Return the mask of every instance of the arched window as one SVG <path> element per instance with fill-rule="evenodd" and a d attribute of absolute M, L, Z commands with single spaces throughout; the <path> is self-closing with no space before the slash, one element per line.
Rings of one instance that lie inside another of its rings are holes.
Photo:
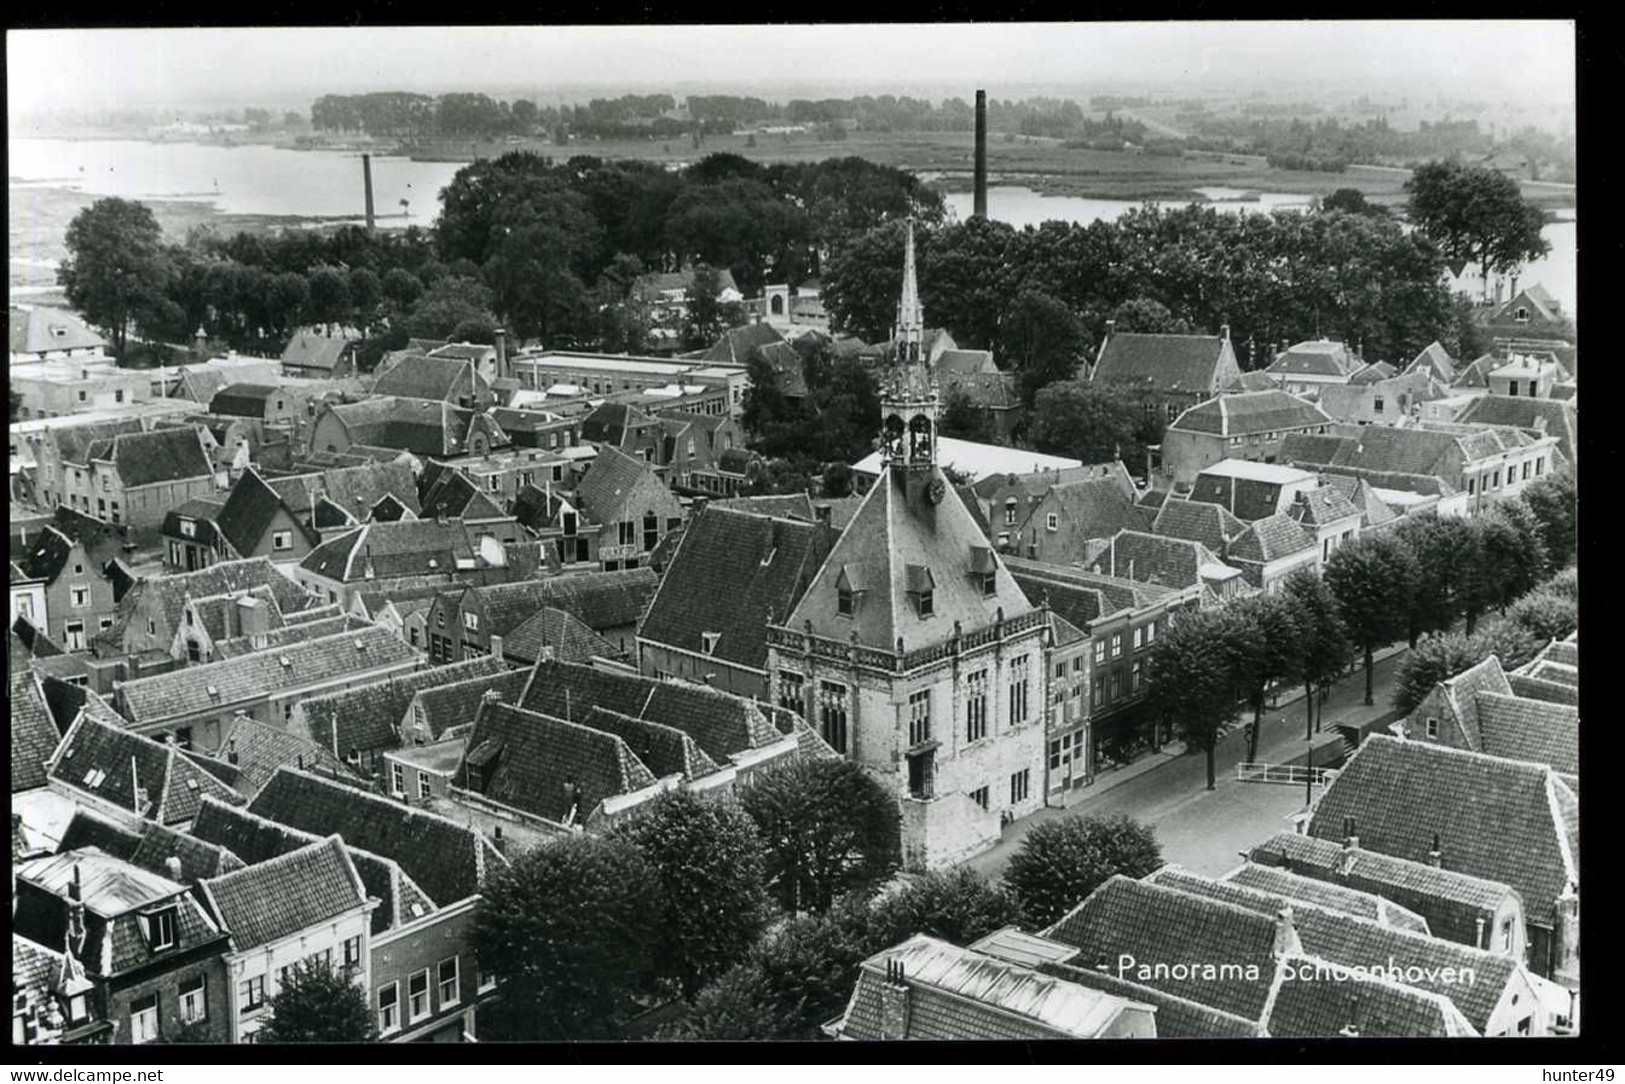
<path fill-rule="evenodd" d="M 922 461 L 930 458 L 932 424 L 929 418 L 923 415 L 917 415 L 909 422 L 910 438 L 910 461 Z"/>
<path fill-rule="evenodd" d="M 883 427 L 884 439 L 888 455 L 894 460 L 901 459 L 903 452 L 905 427 L 901 418 L 894 414 L 887 417 Z"/>
<path fill-rule="evenodd" d="M 772 314 L 777 315 L 782 315 L 784 311 L 784 299 L 782 295 L 778 294 L 774 294 L 770 300 L 770 306 Z"/>

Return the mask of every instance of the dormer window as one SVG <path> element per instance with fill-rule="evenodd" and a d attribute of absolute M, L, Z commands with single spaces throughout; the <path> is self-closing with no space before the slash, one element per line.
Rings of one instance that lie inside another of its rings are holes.
<path fill-rule="evenodd" d="M 195 537 L 196 527 L 194 520 L 183 518 L 178 522 L 182 536 L 189 538 Z"/>
<path fill-rule="evenodd" d="M 972 550 L 971 573 L 980 585 L 983 597 L 990 598 L 996 595 L 997 586 L 996 575 L 997 565 L 991 549 L 983 546 L 973 546 Z"/>
<path fill-rule="evenodd" d="M 931 617 L 934 612 L 934 579 L 928 566 L 910 565 L 906 567 L 907 590 L 915 605 L 917 615 L 922 618 Z"/>
<path fill-rule="evenodd" d="M 721 635 L 721 632 L 702 632 L 702 645 L 705 654 L 710 655 L 714 654 Z"/>
<path fill-rule="evenodd" d="M 849 617 L 854 616 L 857 600 L 856 596 L 863 590 L 863 586 L 847 566 L 842 566 L 836 582 L 837 596 L 837 613 Z"/>
<path fill-rule="evenodd" d="M 173 947 L 176 942 L 176 913 L 174 907 L 165 909 L 138 916 L 140 926 L 151 950 L 155 952 Z"/>
<path fill-rule="evenodd" d="M 847 588 L 837 587 L 837 613 L 844 616 L 852 616 L 854 612 L 854 592 Z"/>
<path fill-rule="evenodd" d="M 1514 318 L 1517 323 L 1522 324 L 1526 324 L 1530 322 L 1530 317 L 1529 310 L 1525 307 L 1520 306 L 1514 313 Z"/>

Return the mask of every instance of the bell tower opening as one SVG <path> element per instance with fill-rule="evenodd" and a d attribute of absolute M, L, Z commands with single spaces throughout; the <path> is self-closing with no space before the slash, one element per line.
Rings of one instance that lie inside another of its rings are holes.
<path fill-rule="evenodd" d="M 907 225 L 903 279 L 894 332 L 892 357 L 881 388 L 883 455 L 894 470 L 927 471 L 935 465 L 937 418 L 939 401 L 938 389 L 923 356 L 924 316 L 918 292 L 913 224 L 911 219 Z"/>

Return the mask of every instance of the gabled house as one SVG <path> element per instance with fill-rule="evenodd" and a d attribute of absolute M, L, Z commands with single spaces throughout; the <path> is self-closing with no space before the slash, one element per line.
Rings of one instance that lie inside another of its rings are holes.
<path fill-rule="evenodd" d="M 165 546 L 164 569 L 169 573 L 192 572 L 207 568 L 219 561 L 227 559 L 228 546 L 218 527 L 217 520 L 224 506 L 224 499 L 195 497 L 167 510 L 160 532 Z"/>
<path fill-rule="evenodd" d="M 1351 380 L 1348 385 L 1328 385 L 1320 390 L 1319 403 L 1328 416 L 1339 422 L 1366 425 L 1402 425 L 1422 415 L 1424 405 L 1445 400 L 1450 394 L 1448 386 L 1428 372 L 1413 370 L 1402 376 L 1370 381 Z"/>
<path fill-rule="evenodd" d="M 833 544 L 836 533 L 827 525 L 709 506 L 692 518 L 637 631 L 638 665 L 643 674 L 701 682 L 743 696 L 769 701 L 767 626 L 793 610 Z"/>
<path fill-rule="evenodd" d="M 1322 796 L 1306 829 L 1309 836 L 1336 841 L 1357 834 L 1361 847 L 1512 886 L 1523 902 L 1528 932 L 1529 966 L 1534 973 L 1572 987 L 1579 977 L 1579 850 L 1578 801 L 1574 787 L 1549 766 L 1373 734 L 1363 742 Z"/>
<path fill-rule="evenodd" d="M 1321 547 L 1316 545 L 1316 536 L 1290 516 L 1278 513 L 1253 522 L 1236 538 L 1225 552 L 1225 561 L 1241 570 L 1248 584 L 1266 594 L 1273 594 L 1286 579 L 1299 569 L 1318 570 L 1321 560 Z"/>
<path fill-rule="evenodd" d="M 27 665 L 13 668 L 9 678 L 11 794 L 46 786 L 47 781 L 45 765 L 54 752 L 61 737 L 49 708 L 40 678 Z"/>
<path fill-rule="evenodd" d="M 298 561 L 322 540 L 319 532 L 300 515 L 301 510 L 287 506 L 281 493 L 250 466 L 238 479 L 213 523 L 230 555 L 239 558 L 266 557 L 283 564 Z"/>
<path fill-rule="evenodd" d="M 283 616 L 309 607 L 315 601 L 265 557 L 240 560 L 223 561 L 195 572 L 152 577 L 139 581 L 119 604 L 119 613 L 112 628 L 99 636 L 93 648 L 99 655 L 138 656 L 158 652 L 167 657 L 182 620 L 187 597 L 207 598 L 248 591 L 259 586 L 270 589 Z"/>
<path fill-rule="evenodd" d="M 1522 696 L 1515 692 L 1497 657 L 1492 655 L 1480 663 L 1436 685 L 1406 719 L 1395 725 L 1395 732 L 1408 739 L 1544 765 L 1564 775 L 1579 775 L 1579 706 Z"/>
<path fill-rule="evenodd" d="M 647 466 L 611 447 L 602 447 L 576 489 L 577 503 L 590 522 L 602 525 L 604 532 L 600 535 L 599 557 L 603 571 L 639 567 L 665 534 L 680 527 L 683 521 L 683 510 L 676 497 Z"/>
<path fill-rule="evenodd" d="M 1125 1039 L 1157 1037 L 1157 1007 L 1083 985 L 921 933 L 864 961 L 843 1015 L 825 1026 L 826 1035 L 842 1040 L 966 1040 Z"/>
<path fill-rule="evenodd" d="M 1089 375 L 1090 382 L 1119 388 L 1142 396 L 1147 417 L 1160 427 L 1172 423 L 1183 411 L 1217 395 L 1242 377 L 1226 325 L 1219 336 L 1124 333 L 1115 333 L 1115 321 L 1108 320 L 1105 337 Z"/>
<path fill-rule="evenodd" d="M 407 355 L 377 374 L 372 389 L 373 396 L 391 396 L 444 403 L 467 409 L 483 411 L 494 403 L 494 397 L 489 380 L 480 373 L 472 360 L 439 356 Z"/>
<path fill-rule="evenodd" d="M 14 552 L 13 568 L 20 569 L 22 581 L 40 585 L 45 600 L 32 620 L 69 652 L 86 651 L 92 637 L 113 625 L 117 609 L 114 585 L 104 574 L 101 566 L 90 557 L 83 542 L 66 534 L 53 523 L 37 534 L 22 553 Z"/>
<path fill-rule="evenodd" d="M 420 459 L 431 457 L 444 459 L 465 455 L 481 456 L 494 449 L 508 446 L 513 441 L 489 415 L 442 401 L 390 396 L 376 396 L 356 403 L 329 403 L 317 417 L 311 431 L 309 446 L 311 453 L 334 453 L 407 452 Z"/>
<path fill-rule="evenodd" d="M 1331 418 L 1316 404 L 1279 390 L 1219 395 L 1184 411 L 1165 429 L 1162 446 L 1162 472 L 1177 486 L 1190 485 L 1201 471 L 1228 458 L 1274 465 L 1280 456 L 1284 440 L 1293 434 L 1323 433 L 1334 424 Z"/>
<path fill-rule="evenodd" d="M 124 827 L 139 829 L 145 820 L 183 830 L 195 817 L 201 797 L 211 795 L 230 804 L 242 804 L 243 798 L 188 759 L 175 745 L 159 742 L 104 720 L 100 715 L 84 711 L 69 729 L 46 765 L 48 785 L 54 791 L 100 813 Z"/>
<path fill-rule="evenodd" d="M 1572 470 L 1577 468 L 1577 408 L 1574 402 L 1552 398 L 1546 399 L 1516 398 L 1487 394 L 1471 401 L 1456 419 L 1462 425 L 1513 426 L 1556 439 L 1556 447 Z M 1536 468 L 1542 472 L 1556 464 L 1548 463 L 1545 468 Z"/>
<path fill-rule="evenodd" d="M 511 567 L 505 544 L 520 541 L 523 529 L 510 517 L 473 524 L 463 520 L 408 520 L 368 523 L 320 543 L 293 568 L 293 578 L 314 596 L 349 607 L 358 592 L 375 589 L 386 581 L 423 577 L 440 578 L 449 585 L 461 582 L 506 582 L 521 570 Z"/>
<path fill-rule="evenodd" d="M 1170 538 L 1183 539 L 1200 543 L 1216 554 L 1225 553 L 1232 542 L 1246 530 L 1248 525 L 1230 511 L 1227 504 L 1168 496 L 1157 507 L 1149 528 L 1150 533 Z"/>
<path fill-rule="evenodd" d="M 123 1046 L 162 1042 L 187 1024 L 201 1025 L 212 1042 L 228 1042 L 233 1034 L 227 987 L 231 979 L 221 956 L 228 946 L 227 931 L 189 893 L 186 885 L 88 847 L 30 861 L 14 871 L 13 936 L 61 961 L 48 992 L 57 1000 L 64 1028 L 77 1029 L 93 1020 L 113 1025 L 107 1040 Z"/>
<path fill-rule="evenodd" d="M 981 521 L 985 521 L 984 534 L 1003 552 L 1010 552 L 1016 545 L 1016 535 L 1034 506 L 1053 487 L 1068 483 L 1105 479 L 1113 480 L 1125 495 L 1132 500 L 1136 498 L 1136 487 L 1121 460 L 1106 463 L 1010 472 L 992 471 L 981 474 L 969 487 L 971 499 L 965 501 L 967 508 Z"/>
<path fill-rule="evenodd" d="M 1135 505 L 1131 488 L 1126 490 L 1117 477 L 1107 477 L 1053 484 L 1027 509 L 1025 518 L 1011 535 L 1010 548 L 1002 551 L 1053 564 L 1069 564 L 1081 559 L 1089 541 L 1113 537 L 1119 530 L 1136 530 L 1145 527 L 1145 518 Z"/>
<path fill-rule="evenodd" d="M 1328 561 L 1336 550 L 1360 534 L 1369 510 L 1355 504 L 1340 486 L 1321 484 L 1316 488 L 1297 492 L 1286 512 L 1294 521 L 1311 533 L 1320 550 L 1320 563 Z"/>
<path fill-rule="evenodd" d="M 1558 303 L 1538 282 L 1521 290 L 1483 322 L 1482 329 L 1494 339 L 1548 339 L 1569 342 L 1573 329 Z"/>
<path fill-rule="evenodd" d="M 1104 542 L 1091 544 L 1082 561 L 1084 569 L 1114 578 L 1175 589 L 1200 588 L 1203 603 L 1226 600 L 1246 592 L 1242 571 L 1225 563 L 1219 556 L 1200 543 L 1180 538 L 1169 538 L 1146 532 L 1125 529 Z"/>
<path fill-rule="evenodd" d="M 1454 384 L 1460 374 L 1458 365 L 1437 340 L 1421 351 L 1402 372 L 1403 376 L 1423 375 L 1447 386 Z"/>
<path fill-rule="evenodd" d="M 193 497 L 207 497 L 217 489 L 214 468 L 195 428 L 188 425 L 134 433 L 123 433 L 94 442 L 86 450 L 89 487 L 94 497 L 80 507 L 100 519 L 142 527 L 162 525 L 167 510 Z"/>
<path fill-rule="evenodd" d="M 263 586 L 241 591 L 184 600 L 181 618 L 170 647 L 170 656 L 179 662 L 202 663 L 226 656 L 217 649 L 220 644 L 246 641 L 249 650 L 263 650 L 268 646 L 270 634 L 283 629 L 288 623 L 275 594 L 269 587 Z"/>
<path fill-rule="evenodd" d="M 51 358 L 81 356 L 91 357 L 104 355 L 109 344 L 106 339 L 73 313 L 60 309 L 38 306 L 14 306 L 9 307 L 9 349 L 12 360 L 46 360 Z"/>
<path fill-rule="evenodd" d="M 280 360 L 282 376 L 316 378 L 336 378 L 349 376 L 355 372 L 355 355 L 360 341 L 356 338 L 323 334 L 310 329 L 302 329 L 294 335 L 283 351 Z"/>
<path fill-rule="evenodd" d="M 222 959 L 231 978 L 226 1006 L 231 1042 L 249 1042 L 270 1016 L 265 1010 L 298 966 L 327 966 L 352 979 L 363 989 L 370 989 L 370 913 L 380 902 L 369 897 L 343 839 L 335 833 L 322 841 L 199 883 L 199 894 L 218 923 L 231 938 Z"/>
<path fill-rule="evenodd" d="M 1326 386 L 1346 385 L 1354 372 L 1362 366 L 1362 360 L 1341 342 L 1334 342 L 1323 339 L 1300 342 L 1282 351 L 1264 371 L 1285 392 L 1296 395 L 1318 395 Z"/>
<path fill-rule="evenodd" d="M 443 463 L 431 462 L 425 466 L 419 481 L 420 516 L 430 519 L 461 519 L 472 523 L 477 522 L 503 520 L 508 515 L 500 502 L 480 489 L 462 469 Z"/>
<path fill-rule="evenodd" d="M 589 664 L 598 659 L 619 661 L 624 653 L 621 648 L 593 630 L 573 614 L 552 606 L 544 606 L 523 621 L 504 638 L 502 646 L 504 659 L 517 666 L 530 667 L 542 659 L 554 659 L 565 662 Z"/>

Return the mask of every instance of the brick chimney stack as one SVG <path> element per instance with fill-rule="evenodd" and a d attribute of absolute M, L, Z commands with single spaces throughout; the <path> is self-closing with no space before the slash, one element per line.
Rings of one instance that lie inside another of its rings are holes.
<path fill-rule="evenodd" d="M 975 130 L 974 175 L 973 217 L 987 219 L 987 111 L 986 90 L 978 89 L 975 96 Z"/>
<path fill-rule="evenodd" d="M 364 179 L 365 201 L 365 219 L 367 231 L 372 231 L 375 226 L 374 198 L 370 154 L 363 153 L 362 158 Z"/>
<path fill-rule="evenodd" d="M 881 989 L 881 1021 L 882 1039 L 902 1040 L 908 1037 L 910 1014 L 910 990 L 905 980 L 903 964 L 896 960 L 888 960 L 886 977 Z"/>

